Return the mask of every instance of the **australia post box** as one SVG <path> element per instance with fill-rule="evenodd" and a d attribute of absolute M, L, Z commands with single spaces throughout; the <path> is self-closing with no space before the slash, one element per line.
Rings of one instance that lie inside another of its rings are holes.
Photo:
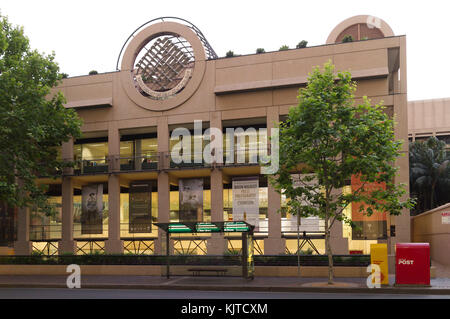
<path fill-rule="evenodd" d="M 396 285 L 430 285 L 430 248 L 429 243 L 400 243 L 396 245 Z"/>

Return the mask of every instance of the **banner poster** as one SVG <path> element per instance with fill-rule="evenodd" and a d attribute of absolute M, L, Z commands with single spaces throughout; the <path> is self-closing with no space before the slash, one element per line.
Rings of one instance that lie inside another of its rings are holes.
<path fill-rule="evenodd" d="M 129 233 L 150 233 L 152 230 L 152 220 L 151 203 L 151 199 L 152 187 L 150 183 L 131 183 L 129 191 Z"/>
<path fill-rule="evenodd" d="M 298 223 L 298 219 L 297 215 L 289 214 L 289 218 L 282 220 L 282 232 L 297 232 L 298 229 L 301 232 L 318 232 L 324 230 L 324 220 L 323 220 L 316 216 L 306 217 L 302 217 L 300 221 L 300 228 L 297 227 Z M 304 178 L 307 175 L 315 175 L 313 174 L 291 174 L 292 179 L 294 188 L 301 186 L 300 177 Z M 314 179 L 306 184 L 313 185 L 317 184 L 317 180 Z M 303 205 L 307 205 L 305 201 L 303 201 Z"/>
<path fill-rule="evenodd" d="M 255 230 L 258 231 L 259 223 L 259 177 L 248 177 L 246 178 L 233 178 L 232 183 L 233 211 L 233 220 L 238 221 L 245 221 L 250 224 L 255 226 Z"/>
<path fill-rule="evenodd" d="M 359 211 L 361 206 L 365 207 L 367 205 L 363 203 L 352 203 L 351 207 L 352 209 L 352 220 L 357 227 L 352 229 L 352 240 L 368 240 L 387 239 L 387 217 L 386 212 L 381 212 L 375 211 L 370 217 Z M 351 185 L 352 191 L 357 191 L 363 185 L 358 176 L 352 176 L 351 181 Z M 385 189 L 386 185 L 378 183 L 368 183 L 363 187 L 368 191 L 370 191 L 381 188 Z"/>
<path fill-rule="evenodd" d="M 179 222 L 203 222 L 203 179 L 179 179 Z"/>
<path fill-rule="evenodd" d="M 88 185 L 82 187 L 82 201 L 81 224 L 81 234 L 102 234 L 103 232 L 103 184 L 96 184 L 94 185 Z"/>

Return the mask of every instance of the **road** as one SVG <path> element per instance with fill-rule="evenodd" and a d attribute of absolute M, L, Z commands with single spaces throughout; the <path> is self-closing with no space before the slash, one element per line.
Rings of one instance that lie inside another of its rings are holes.
<path fill-rule="evenodd" d="M 240 299 L 450 299 L 450 295 L 426 295 L 404 294 L 375 294 L 369 293 L 365 294 L 343 293 L 319 293 L 297 292 L 257 292 L 217 291 L 197 291 L 175 290 L 107 289 L 73 289 L 51 288 L 0 288 L 0 299 L 101 299 L 185 299 L 188 297 L 190 299 L 231 299 L 235 300 Z"/>

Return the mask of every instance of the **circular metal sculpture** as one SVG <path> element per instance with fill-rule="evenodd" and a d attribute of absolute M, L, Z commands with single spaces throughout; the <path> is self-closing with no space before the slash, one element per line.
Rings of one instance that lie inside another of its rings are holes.
<path fill-rule="evenodd" d="M 199 30 L 194 26 L 185 20 L 174 18 L 159 18 L 148 22 L 136 30 L 125 43 L 119 56 L 118 63 L 122 56 L 121 71 L 122 85 L 130 99 L 140 106 L 149 110 L 162 111 L 176 107 L 188 100 L 198 88 L 202 80 L 206 67 L 206 60 L 218 58 L 216 54 Z M 165 21 L 169 19 L 174 19 L 178 21 Z M 121 54 L 126 45 L 126 50 Z"/>
<path fill-rule="evenodd" d="M 163 100 L 171 97 L 175 95 L 185 87 L 192 75 L 195 60 L 192 48 L 189 43 L 184 38 L 177 36 L 161 36 L 151 41 L 150 48 L 144 48 L 141 52 L 142 57 L 138 61 L 135 66 L 135 80 L 140 89 L 142 94 L 150 97 L 150 98 Z"/>

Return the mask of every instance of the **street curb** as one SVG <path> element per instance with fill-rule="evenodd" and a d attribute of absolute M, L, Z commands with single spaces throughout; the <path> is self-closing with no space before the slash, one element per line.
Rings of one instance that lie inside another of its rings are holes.
<path fill-rule="evenodd" d="M 336 287 L 330 288 L 326 287 L 322 288 L 318 287 L 286 287 L 250 286 L 203 286 L 181 285 L 145 285 L 123 284 L 82 284 L 81 289 L 131 289 L 154 290 L 183 290 L 206 291 L 226 291 L 271 292 L 298 292 L 321 293 L 353 293 L 376 294 L 414 294 L 437 295 L 450 295 L 450 289 L 436 288 L 400 288 L 396 287 L 368 288 L 340 288 Z M 63 288 L 68 289 L 65 284 L 48 284 L 36 283 L 38 284 L 22 283 L 11 284 L 5 283 L 0 283 L 0 288 Z"/>

